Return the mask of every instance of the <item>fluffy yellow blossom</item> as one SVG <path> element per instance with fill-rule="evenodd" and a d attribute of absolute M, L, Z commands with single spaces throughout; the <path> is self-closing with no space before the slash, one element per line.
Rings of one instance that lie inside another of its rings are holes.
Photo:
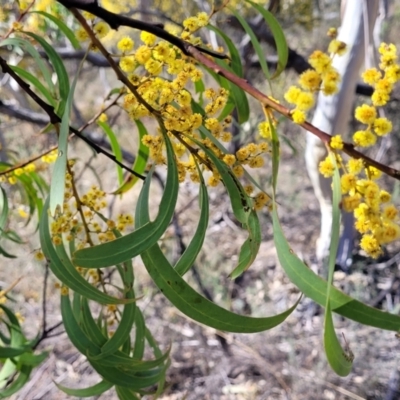
<path fill-rule="evenodd" d="M 232 166 L 236 161 L 236 159 L 234 155 L 232 154 L 226 154 L 223 158 L 223 160 L 228 166 Z"/>
<path fill-rule="evenodd" d="M 332 177 L 334 172 L 335 168 L 330 155 L 328 155 L 324 160 L 320 162 L 319 166 L 319 170 L 322 175 L 326 178 Z"/>
<path fill-rule="evenodd" d="M 379 199 L 381 203 L 386 203 L 390 201 L 391 199 L 391 194 L 384 190 L 381 190 L 379 194 Z"/>
<path fill-rule="evenodd" d="M 347 174 L 343 174 L 341 177 L 341 189 L 342 193 L 348 193 L 355 190 L 356 189 L 356 185 L 357 179 L 355 175 L 349 173 Z"/>
<path fill-rule="evenodd" d="M 200 27 L 198 18 L 194 17 L 189 17 L 183 21 L 183 25 L 186 30 L 190 32 L 194 32 L 195 31 Z"/>
<path fill-rule="evenodd" d="M 125 72 L 132 72 L 136 68 L 136 64 L 135 57 L 133 56 L 123 56 L 125 57 L 121 57 L 119 64 L 120 68 Z"/>
<path fill-rule="evenodd" d="M 357 193 L 351 196 L 345 196 L 342 198 L 342 202 L 341 205 L 343 210 L 347 212 L 353 212 L 359 205 L 361 201 L 361 196 Z"/>
<path fill-rule="evenodd" d="M 119 40 L 117 47 L 120 51 L 124 53 L 128 52 L 132 50 L 134 46 L 134 42 L 130 37 L 126 36 Z"/>
<path fill-rule="evenodd" d="M 272 135 L 270 123 L 269 121 L 262 121 L 258 126 L 258 130 L 261 137 L 265 139 L 271 139 Z"/>
<path fill-rule="evenodd" d="M 244 170 L 242 166 L 240 165 L 236 165 L 232 167 L 232 170 L 236 177 L 239 177 L 243 176 L 244 172 Z"/>
<path fill-rule="evenodd" d="M 153 75 L 157 75 L 161 73 L 162 69 L 162 63 L 158 61 L 153 59 L 149 59 L 145 64 L 144 66 L 147 71 L 151 74 Z"/>
<path fill-rule="evenodd" d="M 332 61 L 329 55 L 318 50 L 317 50 L 313 52 L 309 58 L 309 62 L 314 69 L 319 73 L 321 74 L 327 72 L 331 67 Z"/>
<path fill-rule="evenodd" d="M 328 52 L 331 53 L 336 54 L 340 56 L 344 54 L 347 50 L 347 48 L 346 43 L 336 39 L 333 39 L 330 43 L 328 47 Z"/>
<path fill-rule="evenodd" d="M 102 38 L 103 38 L 109 33 L 110 29 L 109 25 L 103 21 L 100 21 L 94 25 L 93 30 L 97 36 L 97 37 Z"/>
<path fill-rule="evenodd" d="M 390 95 L 387 93 L 388 92 L 375 90 L 371 97 L 371 100 L 374 106 L 382 106 L 386 105 L 390 98 Z"/>
<path fill-rule="evenodd" d="M 314 104 L 315 102 L 313 94 L 308 92 L 301 92 L 298 97 L 296 103 L 295 103 L 298 109 L 302 111 L 306 111 L 310 109 Z"/>
<path fill-rule="evenodd" d="M 140 35 L 140 40 L 148 46 L 153 46 L 157 38 L 155 35 L 148 32 L 142 31 Z"/>
<path fill-rule="evenodd" d="M 371 68 L 369 69 L 368 69 L 362 73 L 362 77 L 365 83 L 369 84 L 369 85 L 373 86 L 381 79 L 382 75 L 380 71 L 379 71 L 375 68 Z"/>
<path fill-rule="evenodd" d="M 360 247 L 370 256 L 373 258 L 377 258 L 378 256 L 382 254 L 382 250 L 380 246 L 378 241 L 374 235 L 370 234 L 364 234 L 362 238 L 360 243 Z"/>
<path fill-rule="evenodd" d="M 373 124 L 373 129 L 375 133 L 379 136 L 384 136 L 391 132 L 392 130 L 392 124 L 387 118 L 381 117 L 383 118 L 376 118 Z"/>
<path fill-rule="evenodd" d="M 355 159 L 357 158 L 350 158 L 348 162 L 347 163 L 347 168 L 351 174 L 355 174 L 355 175 L 359 174 L 364 166 L 364 163 L 362 159 L 361 158 Z"/>
<path fill-rule="evenodd" d="M 306 120 L 306 116 L 304 112 L 296 109 L 291 114 L 292 118 L 294 123 L 299 124 L 303 124 Z"/>
<path fill-rule="evenodd" d="M 376 137 L 371 131 L 367 130 L 368 131 L 358 131 L 354 133 L 353 138 L 354 143 L 358 146 L 363 147 L 368 147 L 373 146 L 376 142 L 377 138 Z"/>
<path fill-rule="evenodd" d="M 383 217 L 388 219 L 390 220 L 394 220 L 398 215 L 398 211 L 396 207 L 392 204 L 387 206 L 383 209 L 383 214 L 382 212 Z"/>
<path fill-rule="evenodd" d="M 298 97 L 302 92 L 299 88 L 295 86 L 291 86 L 286 92 L 284 95 L 284 97 L 288 103 L 292 104 L 296 104 Z"/>
<path fill-rule="evenodd" d="M 80 27 L 75 31 L 75 35 L 78 41 L 83 42 L 89 39 L 89 36 L 85 29 L 81 27 Z"/>
<path fill-rule="evenodd" d="M 104 113 L 103 113 L 99 116 L 98 120 L 101 122 L 107 122 L 108 118 L 106 114 Z"/>
<path fill-rule="evenodd" d="M 366 105 L 368 104 L 363 104 L 363 105 L 356 108 L 355 113 L 355 118 L 359 121 L 365 124 L 372 124 L 375 120 L 377 115 L 376 108 L 372 106 Z"/>
<path fill-rule="evenodd" d="M 312 91 L 316 91 L 319 89 L 321 82 L 321 76 L 314 70 L 309 69 L 304 72 L 300 75 L 299 82 L 300 86 L 304 89 Z"/>
<path fill-rule="evenodd" d="M 343 141 L 340 135 L 336 135 L 332 137 L 330 141 L 330 145 L 332 149 L 342 149 L 343 147 Z"/>

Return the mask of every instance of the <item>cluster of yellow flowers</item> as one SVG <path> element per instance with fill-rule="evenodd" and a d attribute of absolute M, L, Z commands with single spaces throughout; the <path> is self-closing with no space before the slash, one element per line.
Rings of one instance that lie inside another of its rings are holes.
<path fill-rule="evenodd" d="M 384 136 L 391 132 L 392 128 L 392 123 L 386 118 L 382 117 L 378 117 L 378 113 L 376 107 L 384 106 L 388 101 L 394 85 L 400 80 L 400 67 L 397 63 L 397 48 L 392 44 L 382 43 L 379 48 L 380 55 L 380 62 L 379 66 L 380 70 L 373 68 L 366 70 L 362 75 L 364 82 L 373 86 L 374 90 L 371 98 L 372 105 L 363 104 L 356 109 L 355 115 L 356 119 L 362 123 L 367 125 L 366 129 L 355 132 L 353 136 L 353 140 L 356 145 L 362 147 L 366 147 L 373 146 L 377 140 L 377 136 Z"/>
<path fill-rule="evenodd" d="M 203 75 L 192 59 L 188 58 L 178 48 L 148 32 L 142 31 L 139 45 L 129 36 L 122 37 L 115 46 L 121 54 L 119 65 L 137 91 L 138 96 L 128 89 L 123 99 L 122 106 L 133 120 L 158 115 L 162 117 L 163 123 L 174 149 L 177 161 L 180 182 L 184 181 L 188 175 L 193 182 L 200 182 L 196 162 L 204 169 L 212 173 L 207 182 L 211 186 L 217 186 L 222 180 L 212 161 L 203 150 L 199 149 L 195 141 L 200 142 L 228 165 L 238 177 L 244 175 L 244 165 L 254 169 L 264 166 L 263 154 L 270 150 L 267 143 L 256 144 L 250 143 L 242 148 L 235 154 L 226 154 L 210 139 L 200 134 L 199 129 L 203 125 L 217 141 L 228 142 L 233 138 L 228 130 L 231 123 L 231 117 L 219 118 L 218 115 L 226 105 L 230 92 L 224 88 L 215 89 L 209 88 L 203 92 L 204 114 L 192 111 L 192 95 L 188 86 L 201 80 Z M 166 164 L 164 136 L 159 132 L 143 136 L 142 141 L 150 150 L 150 158 L 157 164 Z M 183 24 L 184 29 L 180 35 L 182 39 L 198 44 L 200 39 L 191 36 L 195 31 L 208 23 L 208 15 L 200 12 L 197 16 L 186 19 Z M 85 16 L 91 21 L 94 32 L 100 37 L 106 32 L 105 28 L 99 26 L 89 14 Z M 255 201 L 255 207 L 259 209 L 262 202 L 261 198 Z M 88 35 L 78 33 L 79 39 L 86 40 Z"/>
<path fill-rule="evenodd" d="M 327 95 L 331 95 L 337 92 L 340 80 L 340 76 L 336 69 L 332 66 L 332 61 L 334 56 L 340 56 L 344 54 L 346 50 L 346 44 L 334 38 L 329 44 L 328 51 L 332 56 L 319 50 L 314 51 L 311 55 L 308 60 L 313 69 L 309 69 L 301 74 L 298 81 L 300 87 L 292 86 L 288 89 L 284 96 L 288 103 L 295 105 L 295 109 L 291 113 L 292 118 L 295 123 L 300 124 L 306 122 L 306 112 L 314 106 L 315 102 L 315 94 L 320 91 Z M 337 33 L 330 30 L 328 34 L 334 37 Z"/>
<path fill-rule="evenodd" d="M 11 172 L 0 176 L 0 183 L 4 182 L 8 182 L 9 184 L 14 185 L 18 182 L 18 177 L 24 175 L 24 174 L 33 172 L 37 169 L 34 163 L 30 163 L 21 168 L 17 168 Z"/>
<path fill-rule="evenodd" d="M 336 162 L 344 171 L 341 177 L 342 207 L 346 212 L 353 212 L 356 220 L 355 227 L 362 236 L 360 244 L 362 249 L 370 256 L 376 258 L 382 253 L 382 245 L 386 244 L 400 238 L 400 222 L 398 211 L 394 205 L 390 203 L 391 195 L 380 187 L 376 181 L 382 175 L 379 170 L 371 166 L 366 166 L 363 160 L 351 158 L 345 164 L 339 154 L 335 153 L 330 155 L 319 164 L 320 173 L 327 177 L 332 177 L 335 168 L 332 156 L 336 158 Z M 361 147 L 367 147 L 375 144 L 378 136 L 387 135 L 392 129 L 392 123 L 384 117 L 378 117 L 377 107 L 382 106 L 389 100 L 394 85 L 400 78 L 400 67 L 397 63 L 397 51 L 395 45 L 382 43 L 379 49 L 380 55 L 380 71 L 375 68 L 368 69 L 362 74 L 364 81 L 374 87 L 374 92 L 371 99 L 372 105 L 363 104 L 355 109 L 355 118 L 362 123 L 367 125 L 366 129 L 355 132 L 353 136 L 354 143 Z M 343 149 L 343 141 L 339 134 L 330 140 L 330 147 L 335 150 Z"/>
<path fill-rule="evenodd" d="M 67 241 L 77 240 L 77 249 L 83 248 L 91 243 L 98 242 L 107 242 L 115 239 L 114 229 L 118 229 L 120 232 L 125 230 L 127 226 L 133 224 L 133 217 L 128 214 L 120 214 L 115 221 L 110 219 L 105 221 L 98 214 L 107 206 L 106 193 L 98 187 L 94 185 L 84 194 L 78 199 L 73 186 L 73 175 L 67 172 L 66 176 L 64 201 L 63 206 L 63 211 L 57 215 L 52 222 L 50 227 L 53 243 L 57 245 L 61 244 L 63 240 L 63 234 Z M 73 163 L 70 159 L 69 163 L 71 168 Z"/>

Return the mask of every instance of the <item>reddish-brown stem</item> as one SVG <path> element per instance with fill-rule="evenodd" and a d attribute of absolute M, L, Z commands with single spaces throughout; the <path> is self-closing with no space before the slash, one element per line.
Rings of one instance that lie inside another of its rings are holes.
<path fill-rule="evenodd" d="M 258 100 L 261 104 L 274 110 L 287 118 L 292 119 L 289 109 L 270 98 L 248 83 L 245 79 L 241 78 L 220 66 L 193 47 L 189 47 L 188 51 L 199 63 L 203 65 L 232 82 L 254 98 Z M 352 157 L 358 159 L 362 158 L 366 164 L 376 168 L 388 175 L 400 181 L 400 171 L 380 163 L 363 154 L 355 149 L 353 144 L 349 143 L 344 143 L 342 151 Z M 331 136 L 308 122 L 301 124 L 302 127 L 316 136 L 329 147 Z"/>

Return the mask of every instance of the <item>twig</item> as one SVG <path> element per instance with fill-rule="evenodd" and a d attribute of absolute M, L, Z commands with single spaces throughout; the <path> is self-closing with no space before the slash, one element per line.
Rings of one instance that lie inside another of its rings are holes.
<path fill-rule="evenodd" d="M 289 119 L 292 119 L 290 110 L 284 106 L 276 102 L 251 85 L 244 79 L 241 78 L 227 70 L 221 67 L 213 61 L 199 52 L 195 47 L 190 47 L 189 50 L 190 54 L 200 63 L 232 82 L 257 100 L 266 107 L 276 111 L 280 114 Z M 400 171 L 382 164 L 355 150 L 354 145 L 350 143 L 344 143 L 342 151 L 355 159 L 363 159 L 367 165 L 373 166 L 387 175 L 399 180 L 400 180 Z M 331 136 L 308 122 L 301 124 L 302 127 L 316 136 L 324 143 L 329 146 Z"/>
<path fill-rule="evenodd" d="M 5 59 L 0 56 L 0 65 L 4 73 L 8 73 L 31 98 L 46 112 L 49 117 L 50 121 L 53 125 L 57 125 L 61 123 L 61 119 L 55 112 L 53 107 L 44 101 L 32 91 L 29 84 L 28 84 L 15 73 L 9 66 Z M 116 158 L 113 154 L 109 153 L 103 149 L 92 142 L 81 133 L 77 128 L 69 127 L 70 131 L 74 133 L 78 137 L 94 149 L 98 153 L 104 154 L 106 156 L 122 168 L 134 175 L 140 179 L 145 181 L 145 176 L 142 175 L 127 167 Z"/>
<path fill-rule="evenodd" d="M 112 29 L 117 30 L 120 26 L 125 26 L 151 33 L 165 40 L 179 48 L 185 55 L 189 55 L 188 49 L 193 45 L 169 33 L 159 26 L 154 24 L 145 22 L 113 13 L 101 7 L 97 4 L 97 0 L 59 0 L 57 1 L 67 8 L 76 16 L 74 8 L 86 11 L 104 20 Z M 197 50 L 204 53 L 220 59 L 226 59 L 230 57 L 223 54 L 215 52 L 209 49 L 198 46 L 195 46 Z"/>

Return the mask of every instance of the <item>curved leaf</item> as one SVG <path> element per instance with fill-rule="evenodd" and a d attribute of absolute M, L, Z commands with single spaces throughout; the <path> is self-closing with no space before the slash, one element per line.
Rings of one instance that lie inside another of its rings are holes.
<path fill-rule="evenodd" d="M 195 320 L 208 326 L 225 331 L 247 333 L 258 332 L 269 329 L 278 325 L 284 321 L 296 307 L 298 302 L 288 310 L 282 313 L 272 317 L 262 318 L 254 318 L 238 315 L 220 307 L 202 296 L 190 287 L 173 268 L 156 243 L 150 248 L 142 253 L 141 257 L 146 268 L 149 274 L 164 295 L 181 311 L 186 315 Z M 149 185 L 146 181 L 138 201 L 135 222 L 139 228 L 148 223 L 149 218 L 148 209 Z"/>
<path fill-rule="evenodd" d="M 287 64 L 289 53 L 285 35 L 280 25 L 272 13 L 261 6 L 249 0 L 245 0 L 249 3 L 262 15 L 266 23 L 270 29 L 275 40 L 278 58 L 278 64 L 276 70 L 271 79 L 279 76 L 281 72 L 285 69 Z"/>
<path fill-rule="evenodd" d="M 122 152 L 119 143 L 115 134 L 111 128 L 107 123 L 99 121 L 97 121 L 98 124 L 103 130 L 106 134 L 110 141 L 111 147 L 112 150 L 117 161 L 122 161 Z M 121 185 L 123 181 L 123 172 L 121 166 L 117 164 L 114 165 L 116 165 L 118 180 L 118 184 Z"/>
<path fill-rule="evenodd" d="M 134 120 L 138 128 L 139 138 L 139 147 L 137 155 L 132 169 L 139 174 L 143 174 L 146 168 L 149 155 L 149 147 L 148 147 L 142 143 L 142 137 L 148 133 L 146 128 L 143 123 L 139 120 Z M 121 194 L 127 192 L 131 188 L 137 183 L 139 179 L 137 176 L 130 174 L 127 179 L 113 194 Z"/>
<path fill-rule="evenodd" d="M 71 396 L 80 397 L 85 397 L 98 396 L 110 389 L 114 386 L 113 384 L 104 380 L 90 387 L 86 388 L 78 389 L 74 389 L 68 388 L 59 384 L 55 383 L 58 388 L 59 389 L 65 393 Z"/>
<path fill-rule="evenodd" d="M 73 256 L 73 260 L 75 265 L 86 268 L 100 268 L 110 266 L 121 263 L 138 255 L 146 249 L 150 247 L 163 235 L 171 220 L 175 209 L 179 186 L 177 168 L 174 157 L 173 150 L 169 141 L 166 141 L 168 169 L 164 192 L 159 207 L 159 212 L 156 218 L 153 222 L 149 222 L 133 232 L 109 242 L 105 243 L 89 248 L 77 251 Z M 148 175 L 144 184 L 144 187 L 150 179 Z"/>
<path fill-rule="evenodd" d="M 70 42 L 75 50 L 79 49 L 81 46 L 80 47 L 80 42 L 76 39 L 75 35 L 71 29 L 60 19 L 50 14 L 43 11 L 38 11 L 34 10 L 36 11 L 30 11 L 30 13 L 34 14 L 38 14 L 43 16 L 50 20 L 63 32 L 65 36 Z"/>

